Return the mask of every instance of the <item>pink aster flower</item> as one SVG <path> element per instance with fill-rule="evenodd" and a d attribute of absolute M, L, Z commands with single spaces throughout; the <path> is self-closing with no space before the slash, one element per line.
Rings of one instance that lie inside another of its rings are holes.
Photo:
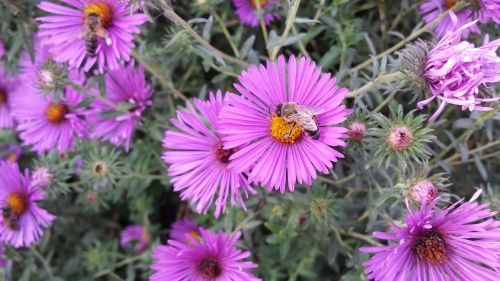
<path fill-rule="evenodd" d="M 279 56 L 277 64 L 268 60 L 267 65 L 252 66 L 241 74 L 238 83 L 233 84 L 242 96 L 232 95 L 226 99 L 227 104 L 220 113 L 220 129 L 225 149 L 239 149 L 230 158 L 229 168 L 239 171 L 246 171 L 250 169 L 249 180 L 267 186 L 269 191 L 277 188 L 283 193 L 286 187 L 292 192 L 297 182 L 310 185 L 317 176 L 317 171 L 328 173 L 334 162 L 344 156 L 332 147 L 346 145 L 342 138 L 347 138 L 347 129 L 339 126 L 352 111 L 347 109 L 341 104 L 348 90 L 344 88 L 340 89 L 336 86 L 336 80 L 329 73 L 323 74 L 313 61 L 302 57 L 298 62 L 293 55 L 286 63 L 284 56 Z M 316 132 L 303 130 L 301 126 L 279 116 L 278 110 L 289 102 L 300 108 L 311 126 L 316 126 Z M 311 112 L 318 113 L 313 116 Z"/>
<path fill-rule="evenodd" d="M 269 25 L 272 21 L 280 19 L 281 17 L 278 13 L 274 13 L 267 11 L 276 6 L 276 0 L 232 0 L 237 9 L 236 12 L 240 19 L 241 23 L 250 26 L 255 27 L 259 25 L 259 19 L 257 15 L 257 2 L 259 2 L 260 6 L 264 13 L 263 17 L 266 25 Z"/>
<path fill-rule="evenodd" d="M 489 43 L 487 36 L 483 46 L 476 48 L 473 44 L 466 41 L 460 41 L 460 33 L 475 22 L 472 22 L 453 32 L 447 33 L 427 55 L 423 71 L 423 75 L 428 84 L 431 93 L 431 97 L 418 103 L 418 108 L 421 109 L 428 103 L 437 98 L 440 103 L 438 110 L 430 118 L 435 119 L 444 109 L 448 103 L 462 106 L 462 110 L 491 110 L 491 107 L 485 107 L 480 104 L 487 102 L 496 101 L 500 97 L 490 98 L 483 97 L 483 93 L 487 85 L 500 81 L 500 59 L 495 52 L 500 45 L 500 38 Z"/>
<path fill-rule="evenodd" d="M 104 71 L 106 65 L 110 69 L 117 69 L 121 67 L 120 60 L 129 61 L 132 47 L 134 49 L 133 34 L 141 33 L 138 27 L 148 19 L 144 14 L 135 13 L 139 7 L 135 4 L 132 15 L 126 1 L 106 0 L 61 0 L 64 4 L 57 4 L 46 1 L 41 2 L 37 7 L 53 15 L 36 18 L 40 23 L 38 37 L 50 47 L 50 52 L 54 54 L 55 60 L 59 62 L 68 62 L 71 67 L 79 68 L 82 64 L 86 72 L 96 63 L 100 72 Z M 100 25 L 97 45 L 94 55 L 86 50 L 86 21 L 96 14 L 99 18 Z"/>
<path fill-rule="evenodd" d="M 197 223 L 190 219 L 186 218 L 184 219 L 178 220 L 172 224 L 170 234 L 170 239 L 187 243 L 194 239 L 199 239 L 200 235 L 200 228 Z"/>
<path fill-rule="evenodd" d="M 2 210 L 2 216 L 0 216 L 0 242 L 9 244 L 16 248 L 21 247 L 27 247 L 36 242 L 43 233 L 42 229 L 49 226 L 55 217 L 39 207 L 36 202 L 44 199 L 44 195 L 42 191 L 35 187 L 30 182 L 30 178 L 28 170 L 21 174 L 17 163 L 0 162 L 0 198 L 0 206 Z"/>
<path fill-rule="evenodd" d="M 210 93 L 209 101 L 194 100 L 194 106 L 190 103 L 186 104 L 188 110 L 181 109 L 177 111 L 177 119 L 173 119 L 172 123 L 178 130 L 167 130 L 163 142 L 166 151 L 163 155 L 163 160 L 170 165 L 168 173 L 174 186 L 174 191 L 181 191 L 181 200 L 190 199 L 197 204 L 196 211 L 204 214 L 212 204 L 215 197 L 215 217 L 225 212 L 228 199 L 232 206 L 239 204 L 246 210 L 241 192 L 248 198 L 248 193 L 255 193 L 254 189 L 250 186 L 242 171 L 236 172 L 229 168 L 231 155 L 236 151 L 237 147 L 227 149 L 223 148 L 223 143 L 219 135 L 218 115 L 223 105 L 222 91 L 217 91 L 216 95 Z"/>
<path fill-rule="evenodd" d="M 462 204 L 463 199 L 449 207 L 444 209 L 435 209 L 438 198 L 428 204 L 424 202 L 418 211 L 411 210 L 407 199 L 407 206 L 409 213 L 405 221 L 405 226 L 391 226 L 393 233 L 376 232 L 372 233 L 376 238 L 391 241 L 388 245 L 361 248 L 361 252 L 374 253 L 370 260 L 364 263 L 368 278 L 375 280 L 472 280 L 470 276 L 474 276 L 473 280 L 497 280 L 500 275 L 499 261 L 500 257 L 500 221 L 494 219 L 496 212 L 491 211 L 488 204 L 479 204 L 474 202 L 482 191 L 478 191 L 469 201 Z"/>
<path fill-rule="evenodd" d="M 151 99 L 152 93 L 152 89 L 146 82 L 143 68 L 140 64 L 137 70 L 134 69 L 134 63 L 132 62 L 127 66 L 107 73 L 105 77 L 106 91 L 106 98 L 116 105 L 120 104 L 129 104 L 130 108 L 127 112 L 118 116 L 110 118 L 101 117 L 103 113 L 110 112 L 114 110 L 113 106 L 100 100 L 95 100 L 92 105 L 92 112 L 88 120 L 94 125 L 93 138 L 98 138 L 104 141 L 108 140 L 117 146 L 124 145 L 128 152 L 135 128 L 141 125 L 141 116 L 146 107 L 152 105 Z"/>
<path fill-rule="evenodd" d="M 466 24 L 473 20 L 473 11 L 469 8 L 465 8 L 456 12 L 457 21 L 458 25 L 454 23 L 450 16 L 446 16 L 441 19 L 435 26 L 435 31 L 438 37 L 443 37 L 447 32 L 456 30 L 457 28 Z M 436 18 L 442 13 L 446 11 L 455 6 L 458 1 L 454 0 L 428 0 L 420 5 L 420 13 L 426 23 L 432 22 Z M 478 26 L 474 23 L 467 28 L 463 30 L 462 37 L 467 38 L 470 32 L 480 34 L 481 32 Z"/>
<path fill-rule="evenodd" d="M 135 247 L 136 252 L 141 252 L 145 250 L 149 246 L 150 242 L 150 236 L 146 229 L 142 226 L 138 225 L 130 225 L 125 228 L 121 233 L 120 240 L 120 244 L 123 246 L 129 245 L 135 242 L 137 243 Z"/>
<path fill-rule="evenodd" d="M 21 132 L 20 137 L 23 141 L 23 145 L 33 145 L 32 149 L 39 153 L 51 150 L 56 149 L 61 153 L 74 148 L 75 141 L 79 140 L 83 137 L 88 135 L 87 123 L 83 117 L 86 113 L 87 109 L 82 107 L 76 108 L 85 98 L 72 87 L 66 87 L 62 99 L 56 102 L 51 95 L 45 95 L 41 89 L 36 86 L 34 82 L 24 81 L 23 86 L 18 88 L 12 100 L 13 115 L 18 122 L 17 130 Z M 82 84 L 84 79 L 83 75 L 73 71 L 68 76 L 78 84 Z"/>
<path fill-rule="evenodd" d="M 17 86 L 17 79 L 13 76 L 5 72 L 4 68 L 0 64 L 0 129 L 10 128 L 13 127 L 14 123 L 11 112 L 11 107 L 12 107 L 10 103 L 12 98 L 12 94 L 15 90 Z"/>
<path fill-rule="evenodd" d="M 169 280 L 173 281 L 192 280 L 229 281 L 255 281 L 260 280 L 251 273 L 252 269 L 258 267 L 254 262 L 244 261 L 252 254 L 247 251 L 242 251 L 236 248 L 236 244 L 242 232 L 238 232 L 232 236 L 228 233 L 221 232 L 217 233 L 213 233 L 205 229 L 200 229 L 201 238 L 198 240 L 194 240 L 192 244 L 188 244 L 173 240 L 169 240 L 167 245 L 160 245 L 155 248 L 152 254 L 152 258 L 157 261 L 150 267 L 156 272 L 148 279 L 151 281 L 158 281 Z"/>

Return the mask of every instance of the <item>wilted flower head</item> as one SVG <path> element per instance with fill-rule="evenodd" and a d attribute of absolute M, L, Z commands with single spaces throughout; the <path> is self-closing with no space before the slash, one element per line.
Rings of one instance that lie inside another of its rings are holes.
<path fill-rule="evenodd" d="M 17 129 L 21 132 L 20 137 L 23 141 L 23 145 L 32 145 L 33 150 L 40 153 L 56 149 L 61 153 L 63 153 L 74 148 L 75 141 L 79 141 L 89 133 L 86 120 L 84 119 L 87 109 L 83 107 L 77 107 L 80 103 L 84 101 L 85 97 L 70 86 L 65 87 L 65 90 L 60 99 L 55 100 L 52 95 L 45 95 L 42 90 L 36 87 L 34 83 L 25 82 L 16 91 L 11 103 L 13 109 L 12 113 L 18 123 Z M 78 83 L 82 83 L 84 77 L 75 71 L 71 71 L 68 77 Z"/>
<path fill-rule="evenodd" d="M 145 227 L 138 225 L 130 225 L 125 228 L 121 233 L 120 238 L 120 245 L 125 246 L 131 244 L 136 241 L 136 246 L 135 248 L 136 252 L 141 252 L 145 250 L 149 246 L 150 242 L 150 236 L 148 232 Z"/>
<path fill-rule="evenodd" d="M 40 189 L 44 189 L 48 187 L 51 183 L 53 176 L 49 168 L 45 167 L 40 167 L 33 171 L 31 178 L 31 181 L 33 185 Z"/>
<path fill-rule="evenodd" d="M 418 211 L 412 211 L 407 200 L 408 215 L 403 226 L 392 225 L 393 233 L 373 232 L 374 237 L 390 241 L 388 245 L 368 247 L 363 247 L 359 250 L 368 253 L 374 253 L 370 260 L 363 264 L 367 267 L 365 271 L 369 278 L 376 281 L 397 280 L 470 280 L 471 276 L 475 276 L 476 280 L 497 280 L 500 275 L 498 264 L 500 257 L 500 250 L 498 246 L 500 242 L 500 221 L 493 219 L 496 213 L 490 210 L 488 204 L 479 204 L 474 202 L 482 191 L 478 191 L 469 201 L 461 204 L 462 200 L 445 209 L 436 209 L 435 206 L 439 199 L 435 199 L 430 204 L 423 203 Z"/>
<path fill-rule="evenodd" d="M 29 172 L 26 170 L 23 175 L 20 171 L 17 163 L 0 162 L 0 193 L 0 207 L 2 210 L 2 216 L 0 216 L 0 242 L 9 244 L 16 248 L 21 247 L 27 247 L 36 242 L 43 233 L 42 229 L 48 227 L 55 217 L 39 207 L 36 202 L 44 199 L 44 193 L 30 182 Z"/>
<path fill-rule="evenodd" d="M 200 228 L 197 223 L 192 220 L 188 218 L 184 218 L 176 221 L 172 224 L 170 232 L 170 239 L 182 242 L 189 243 L 194 239 L 199 239 L 200 235 Z"/>
<path fill-rule="evenodd" d="M 391 117 L 389 118 L 380 113 L 373 114 L 374 121 L 368 131 L 372 137 L 370 139 L 372 146 L 375 150 L 375 156 L 381 163 L 385 162 L 388 166 L 394 157 L 397 159 L 401 165 L 406 166 L 409 159 L 419 162 L 428 158 L 430 153 L 427 143 L 431 142 L 435 137 L 431 135 L 432 129 L 423 127 L 425 116 L 421 115 L 414 117 L 415 109 L 404 116 L 402 105 L 396 106 L 390 106 Z"/>
<path fill-rule="evenodd" d="M 231 157 L 229 167 L 241 171 L 249 171 L 249 180 L 267 186 L 268 192 L 277 189 L 284 193 L 287 187 L 293 192 L 297 182 L 310 185 L 317 176 L 317 171 L 327 174 L 335 161 L 344 156 L 332 147 L 347 145 L 342 139 L 347 137 L 347 129 L 338 125 L 346 120 L 346 116 L 353 112 L 342 105 L 347 89 L 336 86 L 336 79 L 331 77 L 330 73 L 323 74 L 320 68 L 310 59 L 302 58 L 298 60 L 292 55 L 287 63 L 284 56 L 279 56 L 277 63 L 268 60 L 267 65 L 251 66 L 239 76 L 239 83 L 233 84 L 241 95 L 237 96 L 233 94 L 226 98 L 227 103 L 220 114 L 220 127 L 225 149 L 239 149 Z M 289 108 L 295 108 L 301 112 L 301 120 L 307 120 L 307 128 L 303 128 L 295 122 L 290 122 L 290 118 L 298 118 L 291 114 Z M 282 109 L 287 104 L 285 116 Z"/>
<path fill-rule="evenodd" d="M 134 130 L 141 125 L 141 116 L 146 107 L 152 105 L 151 99 L 152 93 L 152 89 L 146 82 L 143 68 L 141 64 L 136 71 L 133 61 L 127 66 L 108 72 L 105 77 L 106 91 L 105 98 L 116 106 L 97 99 L 92 103 L 92 113 L 88 119 L 94 127 L 92 135 L 94 138 L 98 138 L 102 141 L 108 140 L 117 146 L 124 145 L 128 152 L 133 136 Z M 104 115 L 118 110 L 126 111 L 117 116 L 115 115 L 108 117 Z"/>
<path fill-rule="evenodd" d="M 428 52 L 422 71 L 422 75 L 427 82 L 431 97 L 418 103 L 417 107 L 421 109 L 427 104 L 433 100 L 438 99 L 440 103 L 439 107 L 435 113 L 430 118 L 435 119 L 444 109 L 447 103 L 458 105 L 462 106 L 462 110 L 490 110 L 493 108 L 482 106 L 482 103 L 500 99 L 500 97 L 492 98 L 484 98 L 481 93 L 485 91 L 485 85 L 495 83 L 500 81 L 500 57 L 497 56 L 496 51 L 500 44 L 500 38 L 488 43 L 488 36 L 483 46 L 476 48 L 473 44 L 466 41 L 460 41 L 460 34 L 470 23 L 453 32 L 448 33 L 437 43 L 435 47 Z"/>
<path fill-rule="evenodd" d="M 277 13 L 267 11 L 276 6 L 276 0 L 232 0 L 233 3 L 237 8 L 236 12 L 239 17 L 242 24 L 248 25 L 254 27 L 259 26 L 259 20 L 257 12 L 258 12 L 258 4 L 262 10 L 264 21 L 268 26 L 272 21 L 280 19 L 282 17 Z"/>
<path fill-rule="evenodd" d="M 242 232 L 238 232 L 233 235 L 223 232 L 213 233 L 205 229 L 200 229 L 200 238 L 189 244 L 173 240 L 169 240 L 167 245 L 160 245 L 155 248 L 151 257 L 156 261 L 151 267 L 155 272 L 148 280 L 153 281 L 176 280 L 195 280 L 226 281 L 255 281 L 260 280 L 251 273 L 252 269 L 258 267 L 254 262 L 244 261 L 252 254 L 247 251 L 242 251 L 236 248 L 236 244 Z"/>
<path fill-rule="evenodd" d="M 53 15 L 36 18 L 40 23 L 38 37 L 42 39 L 43 43 L 47 44 L 56 61 L 61 62 L 67 62 L 71 67 L 78 68 L 82 65 L 87 72 L 96 62 L 100 72 L 104 71 L 106 65 L 110 69 L 117 69 L 121 67 L 119 60 L 130 60 L 131 49 L 135 46 L 133 42 L 133 35 L 140 32 L 138 26 L 144 23 L 147 19 L 145 15 L 136 13 L 139 6 L 127 7 L 127 1 L 105 0 L 64 0 L 62 5 L 46 1 L 39 2 L 39 8 Z M 88 31 L 95 25 L 96 37 L 92 36 Z M 96 24 L 89 25 L 94 17 L 98 17 Z M 86 43 L 94 39 L 98 40 L 96 44 Z M 133 9 L 134 13 L 130 15 L 130 9 Z M 95 48 L 87 48 L 95 44 Z"/>
<path fill-rule="evenodd" d="M 0 129 L 10 128 L 13 127 L 14 123 L 11 112 L 11 107 L 12 107 L 11 103 L 12 95 L 17 87 L 17 78 L 12 75 L 7 73 L 4 69 L 2 65 L 0 65 Z"/>
<path fill-rule="evenodd" d="M 170 165 L 168 173 L 174 186 L 174 191 L 181 191 L 181 199 L 186 200 L 190 199 L 197 204 L 196 211 L 204 214 L 212 204 L 215 197 L 215 217 L 226 211 L 226 206 L 228 199 L 233 206 L 240 205 L 245 209 L 242 193 L 248 198 L 248 193 L 255 193 L 242 171 L 236 171 L 230 167 L 231 162 L 230 158 L 238 149 L 237 147 L 225 148 L 219 134 L 219 124 L 218 117 L 224 102 L 220 90 L 215 95 L 211 93 L 208 101 L 194 100 L 194 106 L 190 103 L 186 104 L 188 110 L 181 109 L 177 111 L 177 118 L 170 121 L 178 130 L 166 130 L 163 145 L 166 150 L 163 155 L 163 160 Z"/>

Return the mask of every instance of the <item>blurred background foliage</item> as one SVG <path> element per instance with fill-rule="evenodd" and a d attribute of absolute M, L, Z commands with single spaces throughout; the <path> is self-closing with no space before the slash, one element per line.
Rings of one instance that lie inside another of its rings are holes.
<path fill-rule="evenodd" d="M 333 73 L 341 85 L 354 90 L 381 75 L 391 72 L 398 63 L 395 56 L 384 57 L 359 71 L 355 66 L 401 41 L 422 26 L 417 7 L 421 1 L 399 0 L 303 0 L 289 35 L 284 42 L 279 41 L 284 29 L 289 8 L 294 1 L 280 1 L 283 19 L 268 26 L 266 38 L 260 28 L 250 28 L 240 25 L 230 0 L 164 1 L 146 0 L 143 5 L 153 21 L 143 26 L 133 57 L 145 66 L 154 91 L 154 104 L 143 116 L 143 126 L 137 130 L 129 153 L 101 142 L 86 142 L 74 152 L 61 155 L 51 153 L 38 157 L 25 148 L 20 161 L 21 166 L 33 169 L 46 166 L 53 175 L 44 207 L 57 216 L 57 220 L 34 248 L 17 250 L 6 246 L 6 255 L 10 260 L 4 270 L 7 280 L 148 280 L 151 248 L 139 255 L 131 248 L 119 246 L 119 234 L 124 227 L 131 224 L 145 225 L 152 235 L 154 244 L 167 242 L 170 224 L 181 217 L 192 217 L 204 227 L 229 231 L 243 230 L 241 246 L 250 249 L 259 267 L 254 273 L 265 280 L 334 280 L 347 281 L 364 280 L 361 263 L 369 257 L 357 251 L 361 245 L 378 245 L 370 236 L 371 231 L 386 229 L 392 223 L 400 223 L 405 212 L 404 199 L 413 178 L 436 176 L 443 187 L 442 195 L 449 200 L 471 195 L 477 187 L 486 189 L 481 200 L 491 202 L 493 209 L 500 210 L 499 109 L 485 113 L 471 113 L 449 107 L 437 123 L 432 124 L 435 139 L 429 146 L 431 158 L 404 170 L 395 161 L 386 166 L 377 164 L 384 156 L 374 157 L 375 149 L 369 140 L 355 143 L 342 150 L 346 157 L 337 163 L 328 175 L 321 175 L 312 187 L 300 186 L 291 194 L 268 193 L 260 188 L 258 195 L 247 200 L 248 213 L 234 208 L 217 220 L 210 215 L 195 215 L 187 202 L 180 202 L 178 194 L 174 193 L 166 173 L 167 168 L 161 160 L 163 131 L 170 128 L 169 119 L 174 118 L 176 107 L 183 107 L 186 98 L 207 98 L 208 92 L 219 88 L 233 90 L 232 84 L 246 65 L 266 61 L 276 44 L 282 44 L 281 53 L 309 56 L 321 65 L 324 71 Z M 32 36 L 36 28 L 35 17 L 41 14 L 34 0 L 0 0 L 0 30 L 7 52 L 3 63 L 9 71 L 15 72 L 20 53 L 25 50 L 32 52 Z M 368 93 L 346 100 L 347 106 L 357 108 L 361 117 L 349 120 L 372 124 L 374 113 L 390 116 L 389 105 L 403 104 L 405 114 L 415 108 L 415 96 L 409 88 L 398 81 L 378 86 Z M 241 62 L 235 63 L 223 59 L 193 37 L 191 31 L 195 32 L 213 47 Z M 0 146 L 19 143 L 14 132 L 0 131 Z M 164 11 L 174 8 L 176 14 L 190 25 L 192 31 L 164 16 Z M 499 36 L 498 27 L 491 24 L 481 26 L 493 39 Z M 430 114 L 437 108 L 431 106 L 414 114 Z M 482 38 L 475 35 L 469 40 L 482 43 Z M 427 33 L 420 38 L 431 40 L 433 34 Z"/>

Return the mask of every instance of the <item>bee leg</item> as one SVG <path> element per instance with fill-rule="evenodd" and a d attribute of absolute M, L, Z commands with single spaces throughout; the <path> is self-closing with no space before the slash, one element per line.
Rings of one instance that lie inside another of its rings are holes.
<path fill-rule="evenodd" d="M 284 135 L 285 138 L 289 138 L 291 135 L 297 123 L 294 122 L 290 130 L 287 134 Z"/>

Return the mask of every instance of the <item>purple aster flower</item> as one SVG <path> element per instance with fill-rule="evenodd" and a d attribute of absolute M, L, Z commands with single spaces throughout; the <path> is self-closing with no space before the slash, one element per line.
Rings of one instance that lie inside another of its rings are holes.
<path fill-rule="evenodd" d="M 4 44 L 3 43 L 1 39 L 0 40 L 0 59 L 2 59 L 4 54 L 5 54 Z"/>
<path fill-rule="evenodd" d="M 466 24 L 473 20 L 473 11 L 469 8 L 464 8 L 457 12 L 456 14 L 458 25 L 454 23 L 450 16 L 446 16 L 441 19 L 435 26 L 435 31 L 438 37 L 443 37 L 447 32 L 456 30 L 457 28 Z M 455 6 L 458 1 L 454 0 L 428 0 L 420 5 L 420 13 L 426 23 L 432 22 L 436 18 L 442 13 L 447 10 Z M 481 32 L 478 26 L 474 23 L 467 28 L 463 30 L 462 37 L 467 38 L 470 32 L 480 34 Z"/>
<path fill-rule="evenodd" d="M 469 201 L 462 204 L 463 199 L 449 207 L 441 210 L 434 208 L 439 198 L 428 204 L 424 201 L 418 211 L 412 211 L 407 200 L 409 214 L 405 220 L 406 226 L 391 226 L 393 233 L 376 232 L 372 234 L 377 238 L 392 241 L 389 245 L 369 247 L 362 247 L 360 251 L 374 254 L 370 260 L 364 263 L 368 278 L 378 281 L 385 280 L 472 280 L 470 276 L 474 276 L 473 280 L 497 280 L 500 275 L 499 261 L 500 257 L 500 221 L 494 219 L 496 212 L 491 211 L 488 204 L 479 204 L 474 202 L 482 191 L 478 191 Z"/>
<path fill-rule="evenodd" d="M 190 243 L 191 240 L 200 238 L 200 229 L 197 223 L 192 220 L 188 218 L 183 218 L 185 219 L 178 220 L 172 224 L 170 234 L 170 239 L 187 243 Z"/>
<path fill-rule="evenodd" d="M 22 150 L 21 146 L 17 145 L 16 145 L 11 144 L 0 147 L 0 162 L 2 161 L 6 161 L 14 163 L 16 163 L 21 156 L 23 151 Z"/>
<path fill-rule="evenodd" d="M 495 101 L 500 97 L 492 98 L 487 98 L 483 97 L 488 84 L 495 83 L 500 81 L 500 59 L 495 52 L 500 45 L 500 38 L 489 43 L 487 36 L 483 46 L 476 48 L 473 44 L 466 41 L 460 41 L 460 33 L 475 22 L 472 22 L 453 32 L 447 33 L 427 55 L 425 61 L 423 68 L 423 76 L 427 83 L 431 93 L 431 97 L 418 103 L 418 108 L 421 109 L 428 103 L 437 98 L 441 102 L 438 109 L 430 118 L 435 119 L 444 109 L 447 103 L 458 105 L 462 106 L 462 110 L 469 109 L 470 111 L 477 110 L 490 110 L 493 108 L 481 106 L 481 103 Z"/>
<path fill-rule="evenodd" d="M 40 153 L 57 148 L 60 153 L 74 148 L 75 141 L 79 140 L 83 137 L 88 135 L 87 123 L 82 116 L 86 114 L 87 109 L 74 107 L 81 103 L 85 98 L 71 87 L 67 86 L 61 100 L 56 101 L 49 95 L 45 95 L 41 89 L 36 86 L 34 82 L 24 81 L 23 86 L 18 88 L 11 102 L 13 111 L 12 113 L 18 122 L 17 130 L 21 132 L 20 137 L 23 141 L 23 145 L 32 145 L 34 151 Z M 84 79 L 83 75 L 75 71 L 71 71 L 68 76 L 76 83 L 81 85 Z"/>
<path fill-rule="evenodd" d="M 495 23 L 500 24 L 500 1 L 498 0 L 477 0 L 478 5 L 480 8 L 480 21 L 482 22 L 486 22 L 492 19 Z"/>
<path fill-rule="evenodd" d="M 21 174 L 17 163 L 0 162 L 0 198 L 0 206 L 2 210 L 2 215 L 0 218 L 0 242 L 9 244 L 16 248 L 21 247 L 27 247 L 36 242 L 43 233 L 42 229 L 48 227 L 55 217 L 39 207 L 36 202 L 44 199 L 43 192 L 31 184 L 28 170 Z"/>
<path fill-rule="evenodd" d="M 38 37 L 42 39 L 43 43 L 49 45 L 50 51 L 57 62 L 68 62 L 71 67 L 79 68 L 82 64 L 86 72 L 96 63 L 100 72 L 104 70 L 106 65 L 109 69 L 117 69 L 121 67 L 120 60 L 130 61 L 131 50 L 135 45 L 133 41 L 133 34 L 140 33 L 138 26 L 144 23 L 148 19 L 145 15 L 137 13 L 138 5 L 133 6 L 134 13 L 130 14 L 131 7 L 126 6 L 128 2 L 112 0 L 60 0 L 67 5 L 55 4 L 44 0 L 37 6 L 41 9 L 54 15 L 36 18 L 40 21 Z M 92 20 L 93 16 L 98 16 L 101 29 L 96 27 L 97 35 L 97 44 L 94 55 L 86 50 L 86 32 L 87 26 L 86 22 Z"/>
<path fill-rule="evenodd" d="M 0 129 L 10 128 L 13 127 L 14 123 L 11 112 L 11 107 L 12 107 L 10 103 L 12 98 L 12 94 L 15 90 L 17 86 L 17 79 L 13 76 L 5 72 L 4 68 L 0 64 Z"/>
<path fill-rule="evenodd" d="M 115 110 L 112 105 L 96 99 L 92 105 L 92 113 L 89 117 L 88 121 L 94 124 L 94 130 L 92 136 L 103 141 L 109 141 L 117 146 L 124 144 L 126 150 L 128 151 L 136 127 L 141 125 L 141 116 L 146 107 L 152 105 L 151 99 L 152 93 L 152 89 L 146 82 L 143 68 L 140 64 L 138 70 L 134 70 L 134 63 L 132 62 L 127 66 L 107 73 L 105 77 L 106 91 L 106 99 L 117 105 L 121 103 L 130 105 L 130 109 L 125 113 L 119 116 L 111 118 L 105 118 L 100 115 Z"/>
<path fill-rule="evenodd" d="M 269 191 L 277 188 L 283 193 L 286 187 L 292 192 L 297 182 L 310 185 L 317 176 L 317 171 L 328 173 L 334 162 L 344 156 L 332 147 L 346 145 L 342 138 L 347 138 L 347 129 L 336 125 L 343 122 L 351 112 L 341 104 L 348 91 L 344 88 L 340 89 L 336 86 L 336 79 L 331 77 L 331 73 L 323 74 L 313 61 L 303 58 L 297 61 L 293 55 L 287 63 L 283 56 L 279 56 L 277 64 L 268 61 L 266 66 L 252 66 L 238 77 L 240 84 L 233 84 L 242 96 L 231 95 L 226 98 L 226 104 L 220 114 L 220 128 L 225 150 L 239 148 L 230 158 L 229 168 L 239 171 L 245 171 L 250 169 L 249 180 L 267 186 Z M 291 105 L 300 109 L 302 116 L 306 116 L 308 128 L 317 129 L 314 131 L 303 129 L 299 124 L 277 115 L 285 105 Z"/>
<path fill-rule="evenodd" d="M 236 248 L 236 244 L 242 233 L 238 232 L 232 236 L 228 233 L 221 232 L 217 233 L 213 233 L 205 229 L 200 229 L 201 239 L 194 240 L 192 244 L 188 244 L 173 240 L 169 240 L 167 245 L 160 245 L 155 248 L 151 257 L 157 261 L 150 267 L 156 272 L 148 279 L 151 281 L 157 281 L 170 280 L 174 281 L 189 280 L 231 281 L 255 281 L 260 280 L 251 273 L 252 269 L 258 267 L 254 262 L 243 261 L 252 254 L 247 251 L 242 251 Z"/>
<path fill-rule="evenodd" d="M 135 248 L 136 252 L 141 252 L 145 250 L 149 246 L 150 242 L 150 236 L 146 229 L 142 226 L 138 225 L 130 225 L 125 228 L 121 233 L 120 240 L 120 245 L 124 246 L 132 244 L 133 242 L 137 242 L 137 243 Z"/>
<path fill-rule="evenodd" d="M 250 26 L 255 27 L 259 25 L 259 19 L 257 15 L 257 2 L 259 2 L 260 6 L 264 13 L 263 17 L 266 25 L 269 25 L 272 21 L 280 19 L 282 17 L 277 13 L 267 12 L 276 5 L 276 0 L 232 0 L 237 9 L 236 12 L 240 19 L 241 23 Z"/>
<path fill-rule="evenodd" d="M 224 150 L 222 141 L 218 133 L 219 126 L 218 121 L 218 116 L 223 104 L 222 92 L 218 90 L 216 95 L 210 93 L 209 101 L 194 100 L 194 105 L 187 103 L 188 110 L 181 109 L 177 111 L 177 119 L 172 119 L 172 123 L 178 130 L 167 130 L 162 144 L 166 150 L 162 158 L 167 164 L 171 164 L 168 173 L 174 186 L 174 191 L 181 191 L 181 200 L 190 199 L 197 204 L 196 210 L 200 213 L 205 213 L 216 197 L 214 217 L 216 217 L 225 212 L 228 199 L 232 206 L 239 204 L 246 210 L 241 191 L 248 199 L 248 193 L 255 193 L 255 190 L 251 187 L 241 170 L 236 172 L 229 168 L 231 155 L 237 150 L 237 146 Z"/>

